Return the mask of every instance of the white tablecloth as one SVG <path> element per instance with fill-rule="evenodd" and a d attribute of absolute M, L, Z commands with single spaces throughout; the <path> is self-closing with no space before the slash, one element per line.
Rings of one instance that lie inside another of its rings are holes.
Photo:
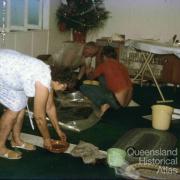
<path fill-rule="evenodd" d="M 133 47 L 134 48 L 138 50 L 144 51 L 156 54 L 173 54 L 180 58 L 180 46 L 178 47 L 171 45 L 167 43 L 163 43 L 155 41 L 145 40 L 128 40 L 126 41 L 125 42 L 125 46 Z"/>

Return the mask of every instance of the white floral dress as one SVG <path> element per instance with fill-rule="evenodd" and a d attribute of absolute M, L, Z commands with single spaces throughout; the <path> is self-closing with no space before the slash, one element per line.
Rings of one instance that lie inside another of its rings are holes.
<path fill-rule="evenodd" d="M 48 65 L 37 59 L 20 53 L 16 51 L 7 49 L 0 49 L 0 103 L 2 104 L 9 109 L 13 111 L 19 111 L 24 108 L 27 104 L 28 97 L 34 97 L 35 95 L 35 82 L 38 81 L 43 85 L 48 88 L 49 92 L 50 91 L 51 77 L 50 69 Z"/>

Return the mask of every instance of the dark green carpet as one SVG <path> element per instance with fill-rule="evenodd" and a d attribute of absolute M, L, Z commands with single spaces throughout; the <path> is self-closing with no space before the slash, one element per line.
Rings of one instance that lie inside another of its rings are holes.
<path fill-rule="evenodd" d="M 102 162 L 95 165 L 85 165 L 81 159 L 73 157 L 68 154 L 55 154 L 48 152 L 44 149 L 38 148 L 36 151 L 32 152 L 23 151 L 23 158 L 20 160 L 7 160 L 0 157 L 0 178 L 3 179 L 117 179 L 115 178 L 122 179 L 122 178 L 116 176 L 113 168 L 109 168 L 107 164 Z M 74 132 L 66 130 L 67 137 L 69 142 L 76 144 L 81 140 L 92 143 L 97 146 L 102 150 L 106 150 L 114 145 L 121 136 L 129 130 L 133 128 L 140 128 L 151 127 L 151 122 L 142 118 L 142 115 L 147 115 L 151 113 L 151 105 L 155 103 L 155 102 L 159 96 L 154 89 L 154 87 L 143 87 L 135 86 L 134 95 L 134 99 L 143 106 L 137 107 L 125 108 L 117 111 L 113 110 L 108 110 L 103 117 L 101 121 L 91 128 L 79 133 Z M 163 93 L 164 91 L 166 97 L 174 99 L 174 102 L 170 104 L 177 108 L 180 108 L 180 89 L 169 88 L 163 88 Z M 178 139 L 177 148 L 180 149 L 180 122 L 172 124 L 169 131 L 173 133 Z M 23 132 L 40 135 L 38 131 L 33 131 L 30 127 L 29 120 L 26 118 L 23 128 Z M 56 138 L 54 131 L 51 127 L 49 127 L 52 137 Z"/>

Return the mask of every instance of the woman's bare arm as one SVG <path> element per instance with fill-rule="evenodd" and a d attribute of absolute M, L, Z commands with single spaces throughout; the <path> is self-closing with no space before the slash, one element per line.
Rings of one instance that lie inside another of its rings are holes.
<path fill-rule="evenodd" d="M 35 85 L 35 89 L 34 106 L 34 115 L 38 128 L 40 132 L 43 137 L 44 141 L 44 145 L 50 147 L 50 136 L 49 131 L 47 126 L 46 115 L 46 106 L 49 94 L 49 92 L 47 88 L 43 86 L 40 82 L 36 82 Z"/>
<path fill-rule="evenodd" d="M 66 137 L 64 133 L 61 130 L 58 123 L 58 120 L 56 108 L 54 101 L 53 95 L 53 91 L 51 91 L 49 95 L 46 107 L 46 112 L 50 120 L 58 135 L 63 141 L 66 141 Z"/>

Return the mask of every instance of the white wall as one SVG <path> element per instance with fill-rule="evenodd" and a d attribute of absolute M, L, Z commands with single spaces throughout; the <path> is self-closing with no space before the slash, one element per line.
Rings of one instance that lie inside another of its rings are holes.
<path fill-rule="evenodd" d="M 43 54 L 47 52 L 47 36 L 48 32 L 47 30 L 45 31 L 30 31 L 24 32 L 20 31 L 16 32 L 10 32 L 6 34 L 5 43 L 5 47 L 4 46 L 1 37 L 0 42 L 1 47 L 5 48 L 13 49 L 30 55 L 35 56 L 39 54 Z"/>
<path fill-rule="evenodd" d="M 35 57 L 40 54 L 47 54 L 52 53 L 58 50 L 61 43 L 66 40 L 70 40 L 70 33 L 68 32 L 64 33 L 60 33 L 57 26 L 56 19 L 56 10 L 60 3 L 60 0 L 49 0 L 50 6 L 50 14 L 47 20 L 49 19 L 49 29 L 47 30 L 35 30 L 24 32 L 20 31 L 16 32 L 10 32 L 6 34 L 5 43 L 5 48 L 8 48 L 17 50 L 26 54 L 28 54 Z M 1 36 L 0 37 L 0 48 L 4 47 Z"/>
<path fill-rule="evenodd" d="M 177 34 L 180 40 L 180 0 L 105 0 L 105 5 L 107 9 L 111 12 L 111 17 L 108 21 L 106 25 L 101 31 L 94 33 L 89 34 L 88 39 L 93 39 L 98 37 L 107 36 L 111 36 L 115 33 L 122 34 L 126 34 L 126 39 L 148 38 L 159 39 L 162 41 L 168 41 L 175 34 Z"/>
<path fill-rule="evenodd" d="M 58 50 L 59 49 L 59 45 L 64 41 L 66 40 L 70 40 L 70 32 L 60 32 L 57 26 L 56 13 L 56 11 L 60 3 L 60 0 L 49 0 L 51 1 L 50 10 L 50 19 L 49 23 L 50 21 L 49 28 L 50 26 L 49 33 L 49 52 L 50 54 Z"/>
<path fill-rule="evenodd" d="M 88 35 L 87 40 L 96 40 L 97 38 L 111 36 L 116 33 L 121 34 L 125 34 L 127 39 L 148 38 L 159 39 L 162 41 L 168 41 L 175 34 L 177 34 L 180 40 L 180 23 L 179 19 L 180 15 L 180 0 L 105 0 L 105 5 L 107 9 L 111 12 L 111 18 L 107 22 L 104 28 L 100 29 L 97 31 L 89 32 Z M 60 0 L 50 0 L 49 30 L 38 31 L 20 32 L 11 32 L 7 34 L 6 41 L 6 47 L 8 48 L 15 49 L 30 55 L 35 56 L 41 54 L 45 54 L 52 53 L 58 50 L 61 43 L 65 40 L 70 40 L 70 32 L 60 32 L 56 24 L 56 10 L 60 3 Z M 0 44 L 2 44 L 2 38 L 0 38 Z"/>

